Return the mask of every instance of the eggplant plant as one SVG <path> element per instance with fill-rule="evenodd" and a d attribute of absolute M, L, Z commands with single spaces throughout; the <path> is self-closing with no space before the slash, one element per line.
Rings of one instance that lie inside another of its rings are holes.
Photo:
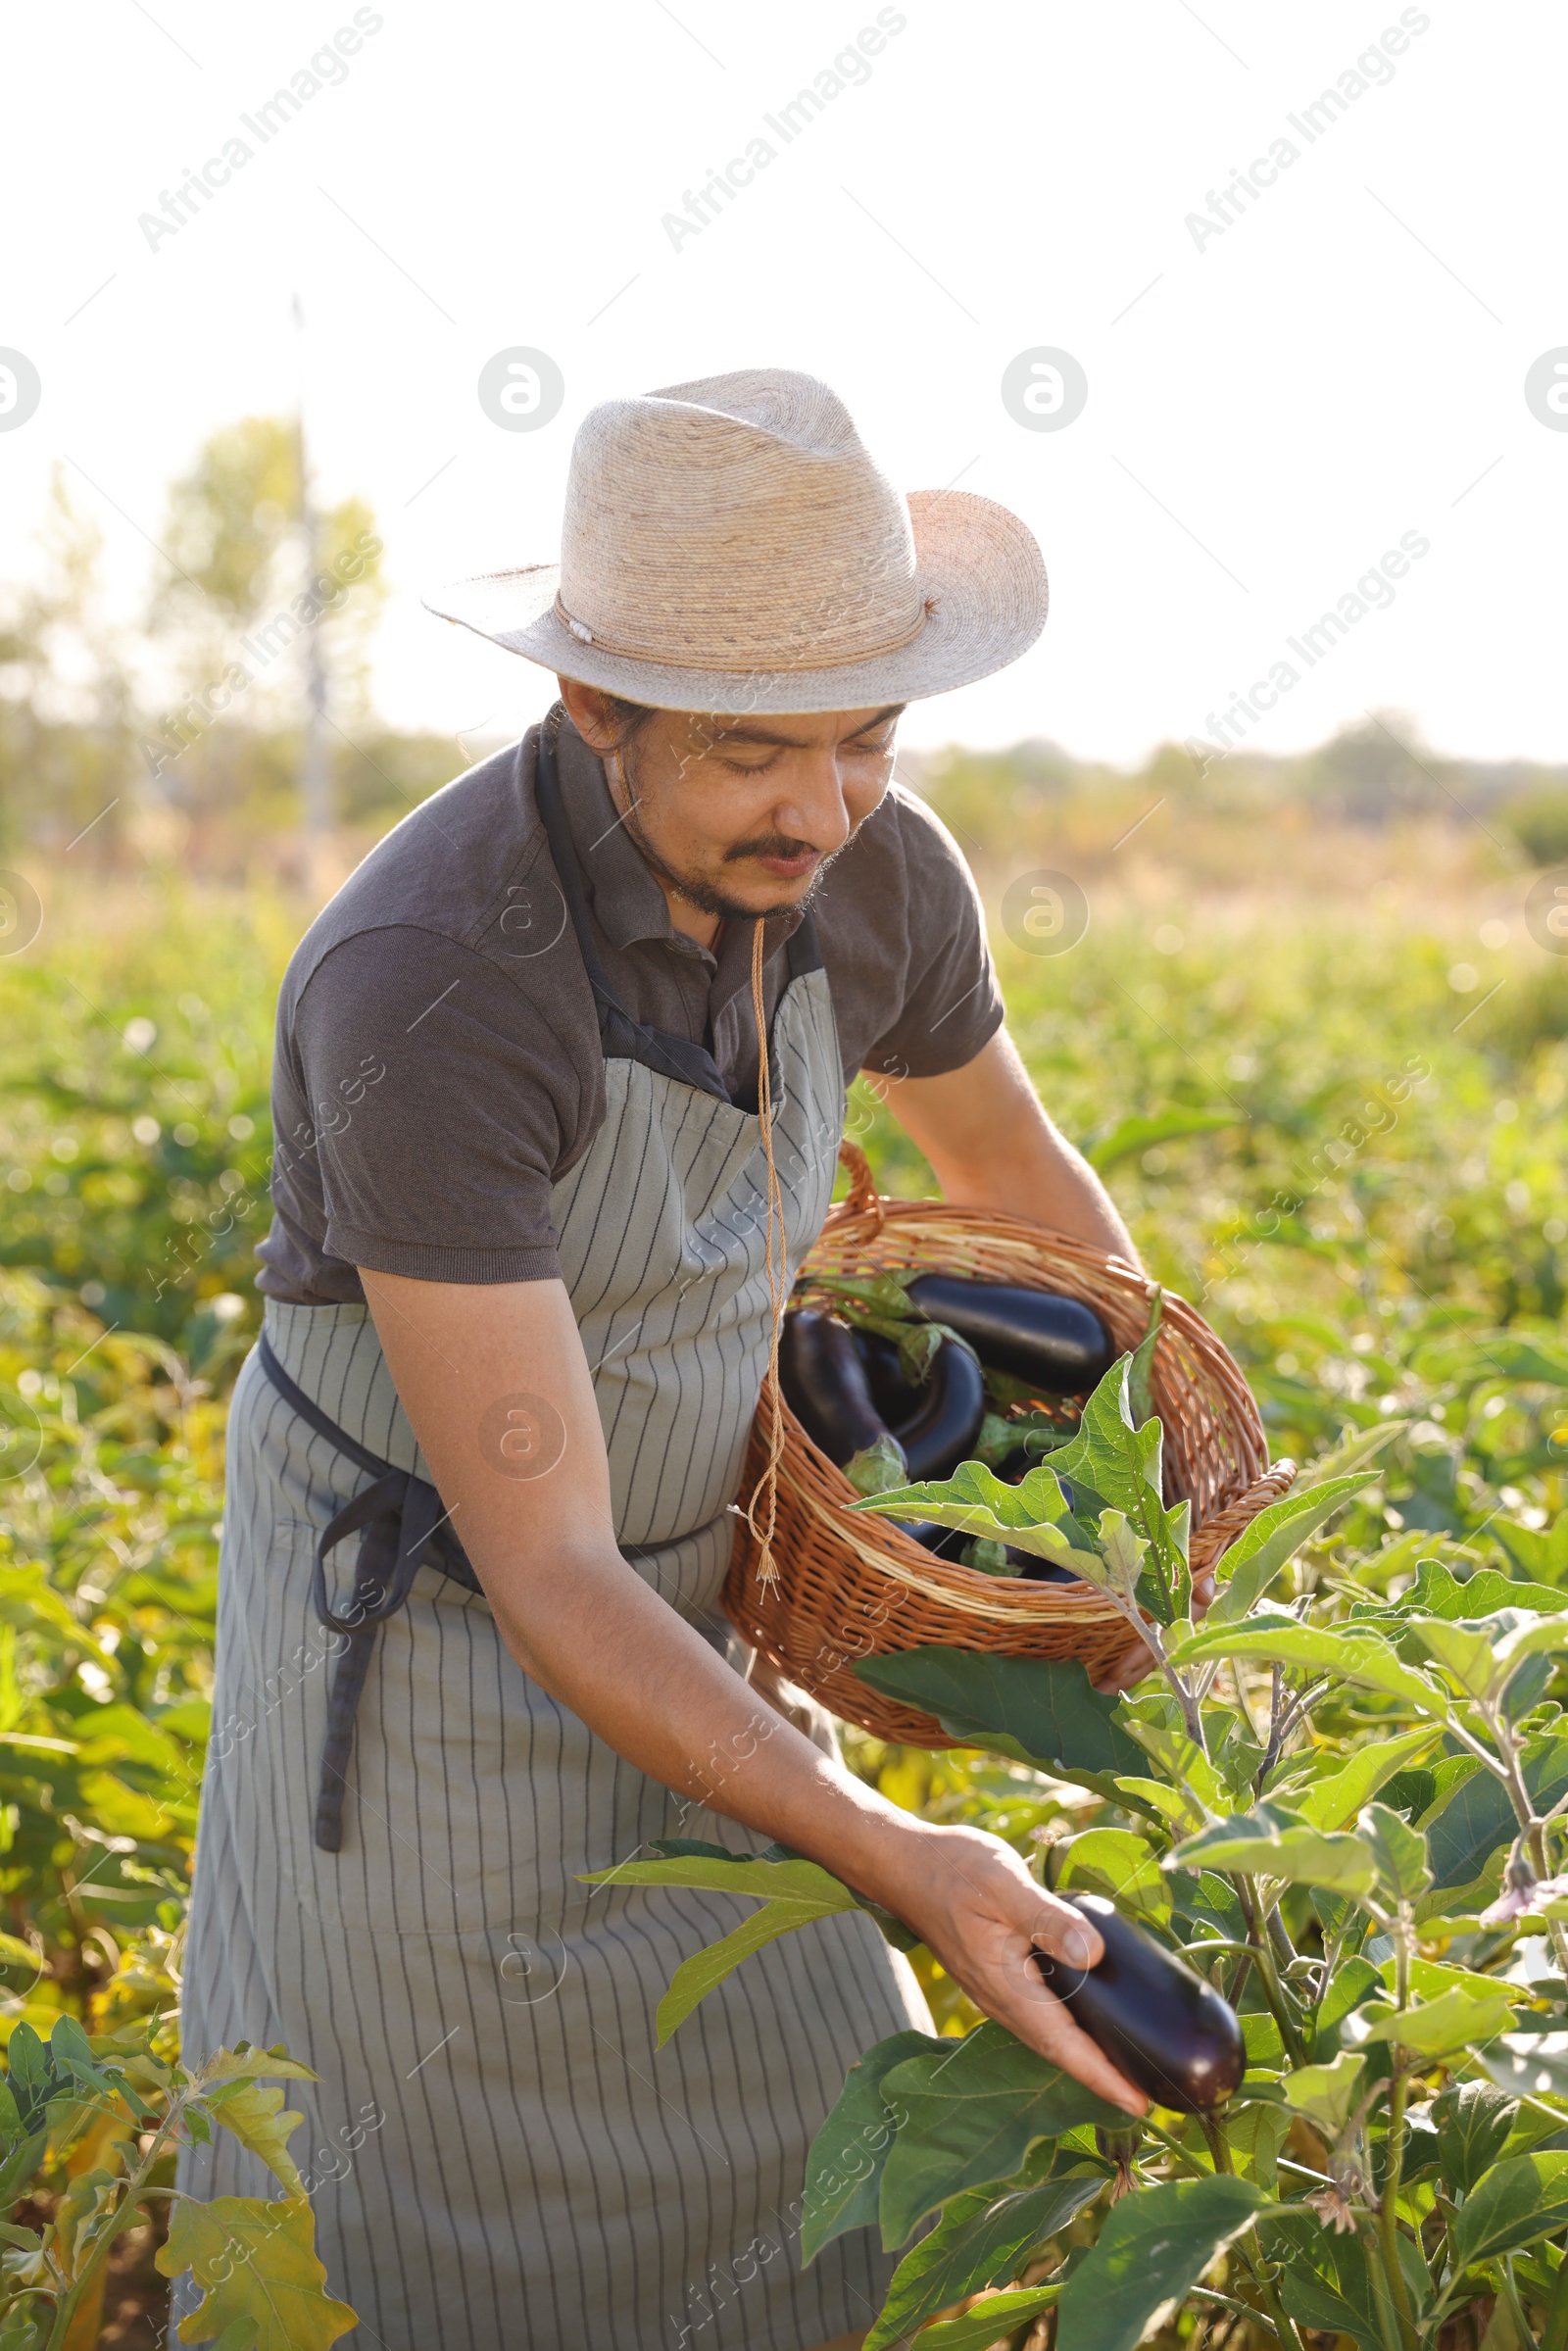
<path fill-rule="evenodd" d="M 270 2078 L 315 2080 L 313 2072 L 284 2053 L 238 2044 L 191 2072 L 160 2053 L 156 2022 L 90 2038 L 74 2017 L 61 2015 L 46 2042 L 23 2020 L 12 2031 L 0 2091 L 0 2209 L 12 2216 L 27 2192 L 64 2178 L 51 2217 L 41 2226 L 0 2223 L 0 2351 L 59 2351 L 96 2339 L 109 2254 L 117 2238 L 148 2218 L 150 2199 L 172 2199 L 167 2240 L 155 2258 L 166 2277 L 191 2273 L 203 2298 L 181 2329 L 181 2340 L 220 2339 L 223 2351 L 321 2351 L 358 2325 L 354 2311 L 327 2293 L 307 2184 L 286 2146 L 303 2116 L 283 2109 L 283 2090 L 265 2086 Z M 178 2193 L 162 2177 L 180 2143 L 211 2141 L 214 2125 L 226 2130 L 267 2165 L 281 2185 L 280 2198 L 221 2197 L 206 2202 Z"/>
<path fill-rule="evenodd" d="M 872 2226 L 902 2258 L 865 2350 L 981 2351 L 1053 2314 L 1056 2351 L 1131 2351 L 1161 2313 L 1224 2325 L 1230 2339 L 1303 2351 L 1309 2335 L 1343 2335 L 1366 2351 L 1436 2351 L 1466 2342 L 1568 2351 L 1568 1720 L 1555 1692 L 1568 1646 L 1568 1592 L 1455 1555 L 1416 1557 L 1382 1589 L 1334 1561 L 1323 1530 L 1363 1486 L 1396 1423 L 1357 1435 L 1257 1517 L 1217 1564 L 1213 1603 L 1195 1616 L 1186 1508 L 1163 1499 L 1159 1423 L 1134 1414 L 1125 1356 L 1087 1400 L 1078 1434 L 1015 1486 L 967 1461 L 950 1479 L 875 1495 L 865 1510 L 934 1520 L 1057 1562 L 1103 1592 L 1148 1641 L 1151 1672 L 1120 1699 L 1096 1693 L 1081 1664 L 927 1648 L 859 1661 L 870 1686 L 937 1716 L 948 1735 L 1084 1798 L 1091 1825 L 1036 1848 L 1050 1884 L 1157 1947 L 1237 2015 L 1245 2056 L 1223 2100 L 1178 2091 L 1136 2126 L 989 2021 L 956 2038 L 903 2033 L 863 2053 L 810 2150 L 802 2243 L 807 2260 L 842 2231 Z M 764 1905 L 679 1971 L 660 2015 L 665 2034 L 749 1951 L 857 1898 L 825 1871 L 778 1848 L 749 1859 L 689 1843 L 620 1867 L 616 1879 L 726 1888 Z M 1174 2086 L 1186 2082 L 1179 2002 L 1162 2057 Z"/>

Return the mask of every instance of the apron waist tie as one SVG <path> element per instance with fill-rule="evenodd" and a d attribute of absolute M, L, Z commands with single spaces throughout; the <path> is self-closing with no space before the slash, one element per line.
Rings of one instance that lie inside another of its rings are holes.
<path fill-rule="evenodd" d="M 313 1568 L 312 1604 L 321 1625 L 345 1639 L 330 1688 L 314 1832 L 316 1846 L 334 1853 L 341 1848 L 343 1799 L 357 1709 L 380 1624 L 406 1605 L 417 1568 L 426 1563 L 475 1593 L 483 1592 L 433 1485 L 379 1458 L 334 1423 L 283 1368 L 264 1331 L 257 1346 L 262 1370 L 282 1397 L 313 1430 L 373 1478 L 335 1515 L 319 1536 Z M 326 1596 L 326 1554 L 355 1531 L 361 1531 L 354 1589 L 345 1614 L 335 1613 Z"/>

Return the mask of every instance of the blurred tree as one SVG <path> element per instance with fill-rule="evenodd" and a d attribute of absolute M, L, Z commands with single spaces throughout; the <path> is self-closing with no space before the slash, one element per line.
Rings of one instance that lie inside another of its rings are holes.
<path fill-rule="evenodd" d="M 122 787 L 135 734 L 135 696 L 126 638 L 106 610 L 101 578 L 102 533 L 73 501 L 63 465 L 52 471 L 48 507 L 37 538 L 43 559 L 37 576 L 13 590 L 0 624 L 0 842 L 10 848 L 27 838 L 85 866 L 112 855 L 122 840 L 130 809 Z"/>
<path fill-rule="evenodd" d="M 188 810 L 233 800 L 238 731 L 303 727 L 295 768 L 323 818 L 329 732 L 368 714 L 367 649 L 386 591 L 373 514 L 355 496 L 325 511 L 314 510 L 298 423 L 273 417 L 247 417 L 208 438 L 190 470 L 172 484 L 164 546 L 172 569 L 150 603 L 149 630 L 165 649 L 170 704 L 146 748 L 148 764 L 165 791 Z"/>

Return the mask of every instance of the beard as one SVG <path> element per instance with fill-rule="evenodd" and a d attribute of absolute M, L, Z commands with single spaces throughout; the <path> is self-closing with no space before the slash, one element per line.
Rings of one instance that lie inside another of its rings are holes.
<path fill-rule="evenodd" d="M 704 913 L 724 920 L 755 921 L 760 910 L 726 894 L 713 877 L 676 870 L 659 855 L 640 820 L 635 797 L 622 819 L 641 856 L 657 877 L 686 903 Z M 736 844 L 724 852 L 723 863 L 737 862 L 752 857 L 795 857 L 810 852 L 815 845 L 776 834 L 765 834 Z M 799 896 L 761 910 L 764 914 L 804 908 L 809 904 L 831 864 L 842 852 L 842 848 L 820 858 Z"/>

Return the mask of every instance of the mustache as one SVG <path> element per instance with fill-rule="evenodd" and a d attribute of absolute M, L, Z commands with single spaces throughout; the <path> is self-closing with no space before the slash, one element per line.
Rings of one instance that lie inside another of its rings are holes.
<path fill-rule="evenodd" d="M 738 861 L 757 857 L 764 857 L 791 859 L 807 855 L 820 855 L 814 844 L 774 833 L 760 836 L 734 845 L 724 852 L 724 862 Z"/>

